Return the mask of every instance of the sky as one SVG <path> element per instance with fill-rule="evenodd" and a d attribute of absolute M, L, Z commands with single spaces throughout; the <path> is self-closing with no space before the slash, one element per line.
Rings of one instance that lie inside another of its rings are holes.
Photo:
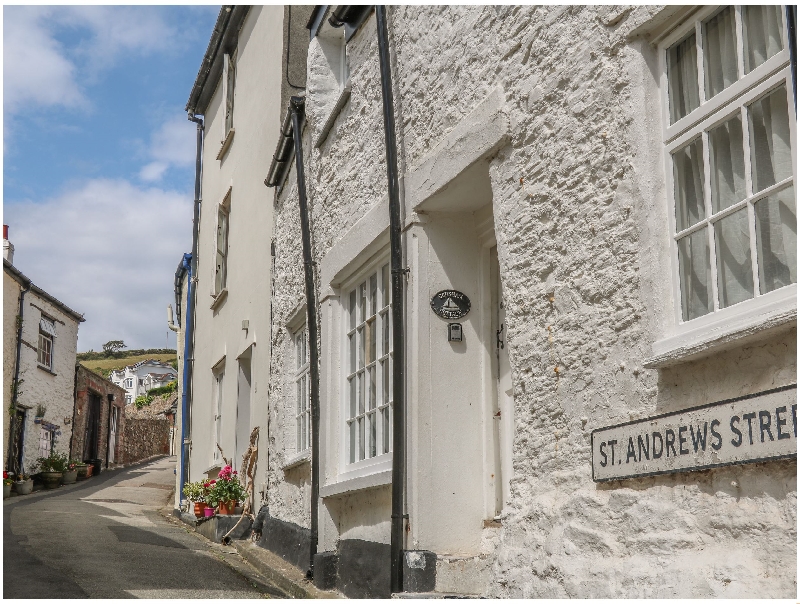
<path fill-rule="evenodd" d="M 173 276 L 184 252 L 191 252 L 196 130 L 183 111 L 214 26 L 220 6 L 4 6 L 3 17 L 3 223 L 9 225 L 9 239 L 15 247 L 14 265 L 38 286 L 86 317 L 79 329 L 78 351 L 99 350 L 108 340 L 123 340 L 128 348 L 176 348 L 176 337 L 167 327 L 167 304 L 174 305 Z"/>

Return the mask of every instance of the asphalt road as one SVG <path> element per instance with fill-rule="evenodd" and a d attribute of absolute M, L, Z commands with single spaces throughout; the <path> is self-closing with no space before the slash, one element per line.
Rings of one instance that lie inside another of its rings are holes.
<path fill-rule="evenodd" d="M 3 500 L 3 598 L 258 598 L 269 597 L 263 588 L 248 580 L 246 565 L 227 549 L 208 541 L 165 516 L 170 508 L 176 458 L 172 457 L 124 469 L 104 471 L 98 476 L 51 491 L 43 491 Z"/>

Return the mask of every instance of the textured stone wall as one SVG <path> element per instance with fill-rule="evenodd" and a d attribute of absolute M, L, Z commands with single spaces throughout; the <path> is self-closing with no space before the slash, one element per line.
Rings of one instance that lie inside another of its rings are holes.
<path fill-rule="evenodd" d="M 122 463 L 131 464 L 156 455 L 169 455 L 169 433 L 170 425 L 167 419 L 130 419 L 126 421 Z"/>
<path fill-rule="evenodd" d="M 12 383 L 16 361 L 16 319 L 19 307 L 18 300 L 21 287 L 18 282 L 11 277 L 4 271 L 3 276 L 3 442 L 6 448 L 3 452 L 3 460 L 7 460 L 7 446 L 9 442 L 10 416 L 8 411 L 12 398 Z"/>
<path fill-rule="evenodd" d="M 591 478 L 590 432 L 595 428 L 747 394 L 796 381 L 796 331 L 663 370 L 642 368 L 654 341 L 664 336 L 672 319 L 666 198 L 659 118 L 658 74 L 655 48 L 628 35 L 658 9 L 571 6 L 433 7 L 409 6 L 389 9 L 398 143 L 402 174 L 418 166 L 450 130 L 496 88 L 503 90 L 511 137 L 491 160 L 490 171 L 496 239 L 505 301 L 515 412 L 512 499 L 499 528 L 487 531 L 484 543 L 493 562 L 482 592 L 495 597 L 792 597 L 796 591 L 796 461 L 784 461 L 596 485 Z M 346 231 L 387 193 L 375 20 L 371 17 L 347 47 L 353 93 L 319 150 L 310 145 L 326 116 L 315 113 L 314 90 L 308 92 L 309 127 L 304 140 L 315 259 L 318 263 Z M 273 351 L 275 358 L 289 350 L 285 324 L 303 297 L 295 180 L 291 173 L 276 205 Z M 305 522 L 305 500 L 288 485 L 279 466 L 287 412 L 282 361 L 274 358 L 271 368 L 270 512 L 283 519 Z M 320 55 L 309 49 L 309 83 Z"/>

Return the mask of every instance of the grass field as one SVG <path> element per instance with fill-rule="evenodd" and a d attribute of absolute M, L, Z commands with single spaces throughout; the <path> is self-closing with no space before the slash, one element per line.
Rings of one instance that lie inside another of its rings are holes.
<path fill-rule="evenodd" d="M 145 355 L 137 355 L 124 358 L 113 358 L 79 361 L 83 366 L 97 373 L 107 377 L 111 370 L 120 369 L 138 362 L 151 359 L 169 363 L 177 359 L 176 354 L 147 354 Z"/>

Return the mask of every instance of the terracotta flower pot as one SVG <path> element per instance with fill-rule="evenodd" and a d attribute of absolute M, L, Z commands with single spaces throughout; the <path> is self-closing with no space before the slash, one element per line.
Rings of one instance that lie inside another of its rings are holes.
<path fill-rule="evenodd" d="M 203 517 L 206 507 L 206 503 L 202 502 L 194 502 L 194 513 L 197 518 Z"/>
<path fill-rule="evenodd" d="M 80 465 L 76 467 L 77 475 L 77 480 L 83 480 L 87 478 L 88 476 L 88 467 L 90 466 L 84 465 Z"/>
<path fill-rule="evenodd" d="M 236 505 L 236 501 L 234 500 L 224 502 L 219 502 L 219 515 L 233 515 Z"/>
<path fill-rule="evenodd" d="M 61 479 L 61 484 L 66 485 L 75 483 L 77 479 L 78 472 L 77 468 L 71 471 L 67 471 L 63 472 L 62 481 Z"/>
<path fill-rule="evenodd" d="M 55 489 L 60 486 L 63 474 L 62 472 L 41 472 L 40 475 L 45 489 Z"/>
<path fill-rule="evenodd" d="M 86 476 L 87 478 L 92 476 L 93 475 L 94 467 L 92 464 L 87 464 L 86 469 L 87 467 L 87 474 Z"/>
<path fill-rule="evenodd" d="M 14 484 L 14 489 L 18 495 L 26 495 L 31 493 L 33 489 L 33 480 L 29 479 L 25 481 L 16 481 Z"/>

